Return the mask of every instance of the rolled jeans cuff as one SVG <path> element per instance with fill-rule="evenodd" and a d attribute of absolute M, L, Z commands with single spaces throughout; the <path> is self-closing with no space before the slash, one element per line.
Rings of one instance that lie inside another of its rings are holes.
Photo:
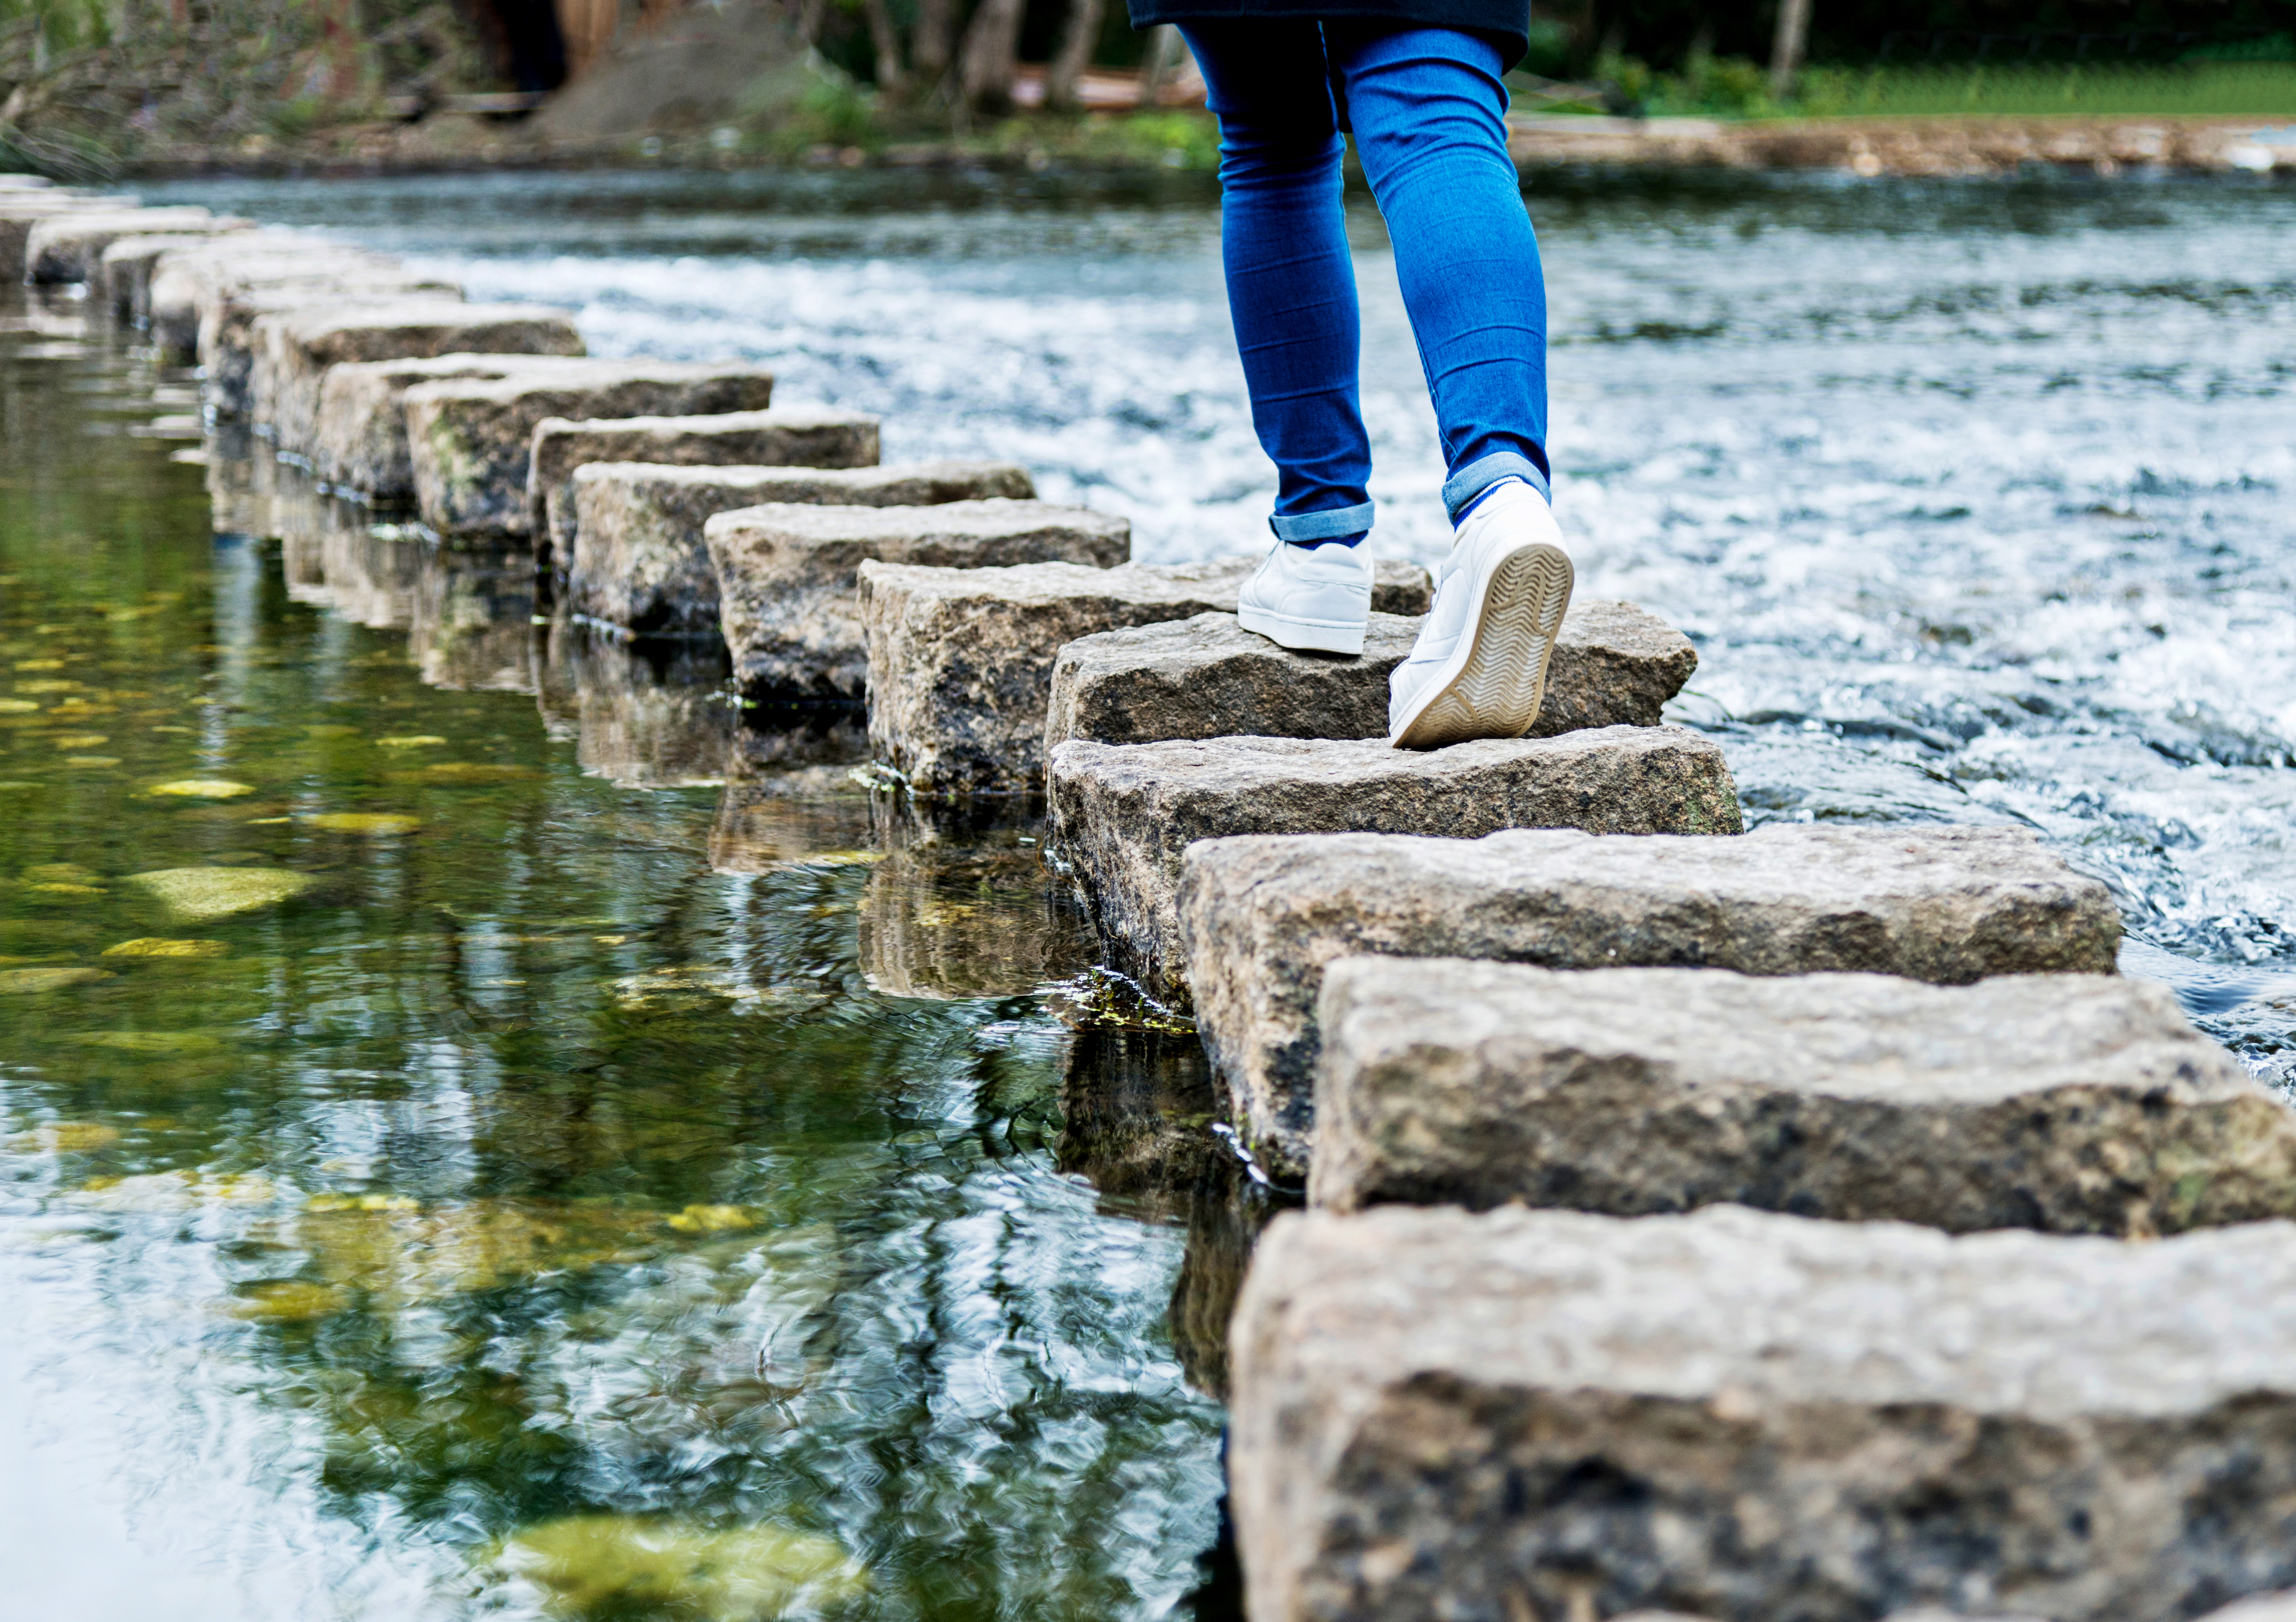
<path fill-rule="evenodd" d="M 1293 543 L 1305 543 L 1365 534 L 1374 526 L 1374 505 L 1368 501 L 1353 506 L 1305 514 L 1271 515 L 1269 522 L 1271 531 L 1282 540 Z"/>
<path fill-rule="evenodd" d="M 1442 487 L 1442 497 L 1448 513 L 1455 523 L 1462 510 L 1494 484 L 1507 477 L 1518 477 L 1552 502 L 1550 480 L 1531 460 L 1515 452 L 1498 452 L 1480 458 L 1455 473 Z"/>

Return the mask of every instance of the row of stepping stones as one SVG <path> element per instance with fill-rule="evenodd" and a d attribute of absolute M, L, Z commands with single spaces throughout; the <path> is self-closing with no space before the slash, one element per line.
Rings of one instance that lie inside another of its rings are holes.
<path fill-rule="evenodd" d="M 882 468 L 872 419 L 775 408 L 757 368 L 590 360 L 566 311 L 469 303 L 385 259 L 204 215 L 22 189 L 0 193 L 0 273 L 90 284 L 120 316 L 201 361 L 212 412 L 247 420 L 335 487 L 412 506 L 442 539 L 524 537 L 582 616 L 626 631 L 723 642 L 747 697 L 865 708 L 867 749 L 920 796 L 1047 794 L 1050 860 L 1084 899 L 1108 961 L 1199 1029 L 1240 1144 L 1267 1176 L 1304 1182 L 1309 1210 L 1277 1221 L 1255 1257 L 1231 1329 L 1233 1504 L 1255 1617 L 1603 1617 L 1652 1606 L 1734 1622 L 1930 1614 L 2177 1619 L 2296 1582 L 2285 1295 L 2295 1239 L 2296 1117 L 2185 1023 L 2164 992 L 2114 976 L 2120 923 L 2108 894 L 2022 836 L 1993 830 L 1775 827 L 1746 834 L 1720 750 L 1660 716 L 1696 663 L 1686 640 L 1628 604 L 1581 604 L 1567 624 L 1538 735 L 1406 755 L 1384 742 L 1384 681 L 1427 604 L 1423 572 L 1383 567 L 1365 658 L 1288 655 L 1236 630 L 1230 611 L 1248 560 L 1162 568 L 1134 564 L 1122 520 L 1037 502 L 1024 470 L 997 464 Z"/>

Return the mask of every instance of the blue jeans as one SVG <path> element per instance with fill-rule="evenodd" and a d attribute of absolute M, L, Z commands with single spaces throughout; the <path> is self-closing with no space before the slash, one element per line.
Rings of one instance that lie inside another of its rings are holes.
<path fill-rule="evenodd" d="M 1342 210 L 1342 130 L 1352 130 L 1364 172 L 1388 225 L 1402 291 L 1436 412 L 1449 475 L 1442 494 L 1455 520 L 1497 480 L 1516 475 L 1547 491 L 1545 292 L 1537 244 L 1505 145 L 1500 51 L 1480 37 L 1455 30 L 1358 21 L 1230 19 L 1181 25 L 1205 77 L 1220 128 L 1224 262 L 1230 306 L 1261 444 L 1280 470 L 1273 531 L 1294 543 L 1360 539 L 1371 526 L 1370 452 L 1358 404 L 1359 315 Z"/>

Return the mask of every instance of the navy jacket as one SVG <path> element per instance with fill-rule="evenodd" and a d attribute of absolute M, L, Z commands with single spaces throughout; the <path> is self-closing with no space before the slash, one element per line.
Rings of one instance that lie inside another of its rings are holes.
<path fill-rule="evenodd" d="M 1378 21 L 1407 26 L 1441 27 L 1484 35 L 1500 46 L 1505 65 L 1510 68 L 1527 53 L 1529 0 L 1128 0 L 1130 21 L 1138 30 L 1160 24 L 1250 19 L 1265 20 L 1285 19 L 1309 21 Z"/>

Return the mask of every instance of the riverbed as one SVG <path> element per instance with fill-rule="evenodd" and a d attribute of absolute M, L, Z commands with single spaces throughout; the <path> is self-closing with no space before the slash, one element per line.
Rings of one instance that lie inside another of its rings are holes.
<path fill-rule="evenodd" d="M 1218 1306 L 1265 1200 L 1219 1156 L 1187 1039 L 1098 1030 L 1051 985 L 1090 963 L 1090 943 L 1042 882 L 1026 817 L 920 830 L 856 791 L 792 798 L 768 779 L 717 787 L 731 722 L 709 667 L 588 647 L 538 617 L 512 561 L 442 555 L 353 509 L 283 524 L 293 494 L 236 443 L 155 435 L 193 389 L 70 303 L 11 312 L 0 348 L 0 1560 L 26 1612 L 99 1618 L 841 1616 L 1090 1618 L 1235 1614 L 1219 1533 Z M 2115 889 L 2131 932 L 2126 966 L 2162 978 L 2260 1076 L 2296 1084 L 2296 187 L 2266 178 L 1948 183 L 1548 173 L 1531 184 L 1554 301 L 1557 502 L 1587 595 L 1632 597 L 1692 635 L 1702 666 L 1674 712 L 1725 745 L 1753 819 L 1948 820 L 2028 826 Z M 1256 548 L 1268 493 L 1225 320 L 1214 202 L 1199 178 L 872 173 L 228 183 L 145 189 L 384 247 L 488 295 L 566 303 L 597 353 L 770 361 L 778 397 L 882 414 L 887 461 L 982 456 L 1026 463 L 1046 496 L 1127 514 L 1149 562 Z M 1376 212 L 1354 208 L 1381 551 L 1431 562 L 1444 543 L 1431 420 Z M 289 875 L 304 887 L 282 906 L 201 918 L 133 876 L 188 866 Z"/>

